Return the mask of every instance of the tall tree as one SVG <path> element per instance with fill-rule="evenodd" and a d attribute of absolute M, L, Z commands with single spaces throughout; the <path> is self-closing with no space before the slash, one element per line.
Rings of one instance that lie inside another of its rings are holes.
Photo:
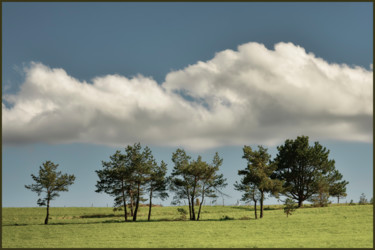
<path fill-rule="evenodd" d="M 128 145 L 125 150 L 130 161 L 130 166 L 132 173 L 132 180 L 134 181 L 136 193 L 136 198 L 134 211 L 133 216 L 133 221 L 136 221 L 140 202 L 143 198 L 142 196 L 144 192 L 145 187 L 151 178 L 151 171 L 155 164 L 156 164 L 151 151 L 146 145 L 142 152 L 142 147 L 140 143 L 136 143 L 132 146 Z"/>
<path fill-rule="evenodd" d="M 267 149 L 262 146 L 258 146 L 258 150 L 254 150 L 249 146 L 244 146 L 243 151 L 243 158 L 247 160 L 247 168 L 238 171 L 238 175 L 244 175 L 243 184 L 251 185 L 252 184 L 256 186 L 260 193 L 260 218 L 264 217 L 263 216 L 263 204 L 265 197 L 265 193 L 270 193 L 277 197 L 282 188 L 282 181 L 275 179 L 271 179 L 271 176 L 276 168 L 276 166 L 270 162 L 271 155 L 267 153 Z"/>
<path fill-rule="evenodd" d="M 41 199 L 38 199 L 37 204 L 40 206 L 47 206 L 47 213 L 44 224 L 48 224 L 49 216 L 50 201 L 54 199 L 59 196 L 59 192 L 64 192 L 68 191 L 68 187 L 74 183 L 75 177 L 74 175 L 62 174 L 61 171 L 56 171 L 59 165 L 54 163 L 50 161 L 46 161 L 43 165 L 39 167 L 39 175 L 37 176 L 31 174 L 32 179 L 35 181 L 35 184 L 25 185 L 25 188 L 29 189 L 34 192 L 35 192 L 40 196 L 44 192 L 46 193 L 45 197 Z"/>
<path fill-rule="evenodd" d="M 174 167 L 171 174 L 170 180 L 170 190 L 176 194 L 173 198 L 174 202 L 178 202 L 183 199 L 187 199 L 189 207 L 189 218 L 192 219 L 192 206 L 191 202 L 190 195 L 192 184 L 191 176 L 189 174 L 189 169 L 191 162 L 191 157 L 187 155 L 183 149 L 178 148 L 172 155 L 172 162 L 174 163 Z"/>
<path fill-rule="evenodd" d="M 199 179 L 201 190 L 201 199 L 198 212 L 197 220 L 199 220 L 202 206 L 204 202 L 205 197 L 217 198 L 216 192 L 224 195 L 220 190 L 226 186 L 227 186 L 226 180 L 223 175 L 218 173 L 219 169 L 222 164 L 223 160 L 216 151 L 211 165 L 207 164 L 202 164 L 203 167 L 202 172 L 200 175 L 200 181 Z"/>
<path fill-rule="evenodd" d="M 127 197 L 126 193 L 131 187 L 129 184 L 129 180 L 131 179 L 132 171 L 129 164 L 129 157 L 123 154 L 118 150 L 117 150 L 114 155 L 110 156 L 110 161 L 106 162 L 102 160 L 102 165 L 103 169 L 94 171 L 97 173 L 99 179 L 97 182 L 95 191 L 99 193 L 104 192 L 110 195 L 115 197 L 114 208 L 122 207 L 124 211 L 124 220 L 127 221 L 128 220 L 127 213 Z"/>
<path fill-rule="evenodd" d="M 222 160 L 216 152 L 212 165 L 202 160 L 201 156 L 197 156 L 197 160 L 191 161 L 191 157 L 187 155 L 183 149 L 177 149 L 175 153 L 172 156 L 172 160 L 175 165 L 172 172 L 170 185 L 170 189 L 175 193 L 174 200 L 188 199 L 190 220 L 199 220 L 201 210 L 205 197 L 215 197 L 215 192 L 221 192 L 220 189 L 226 186 L 225 179 L 222 174 L 217 173 L 222 162 Z M 198 214 L 196 214 L 195 205 L 195 200 L 201 195 L 201 200 L 199 205 Z"/>
<path fill-rule="evenodd" d="M 298 207 L 302 206 L 304 201 L 308 199 L 313 195 L 318 193 L 317 186 L 317 176 L 321 176 L 321 178 L 328 178 L 329 174 L 335 170 L 335 161 L 329 159 L 329 150 L 328 150 L 317 142 L 312 146 L 309 145 L 309 136 L 298 136 L 296 140 L 286 140 L 285 144 L 277 147 L 278 151 L 279 151 L 274 161 L 274 163 L 277 167 L 273 178 L 285 181 L 283 185 L 284 190 L 283 194 L 290 198 L 294 199 L 298 201 Z"/>
<path fill-rule="evenodd" d="M 151 170 L 151 177 L 148 185 L 149 197 L 149 209 L 148 220 L 149 222 L 151 217 L 152 199 L 154 197 L 158 197 L 162 199 L 163 200 L 169 196 L 167 192 L 167 186 L 168 180 L 166 177 L 167 168 L 167 164 L 163 161 L 162 160 L 159 166 L 155 164 L 153 168 Z"/>

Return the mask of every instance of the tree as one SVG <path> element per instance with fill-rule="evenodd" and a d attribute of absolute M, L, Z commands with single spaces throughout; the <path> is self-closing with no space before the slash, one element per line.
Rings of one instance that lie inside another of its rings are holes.
<path fill-rule="evenodd" d="M 296 208 L 294 200 L 290 198 L 287 198 L 285 201 L 284 206 L 285 204 L 284 211 L 284 212 L 287 216 L 292 214 L 292 212 L 294 212 Z"/>
<path fill-rule="evenodd" d="M 263 216 L 263 202 L 265 198 L 265 193 L 270 193 L 277 197 L 282 188 L 282 181 L 275 179 L 271 179 L 271 176 L 276 168 L 276 165 L 272 164 L 270 160 L 271 156 L 263 146 L 258 146 L 258 151 L 254 150 L 249 146 L 244 146 L 243 151 L 243 158 L 247 160 L 247 167 L 243 170 L 239 170 L 237 174 L 245 176 L 242 182 L 243 185 L 252 185 L 256 186 L 259 191 L 260 195 L 260 218 L 264 217 Z"/>
<path fill-rule="evenodd" d="M 37 183 L 25 186 L 25 188 L 29 189 L 34 192 L 35 192 L 40 196 L 43 192 L 47 193 L 45 197 L 41 199 L 38 199 L 37 204 L 40 206 L 47 206 L 47 213 L 44 224 L 48 224 L 49 214 L 50 201 L 54 199 L 59 196 L 59 192 L 64 192 L 68 191 L 68 187 L 74 183 L 75 177 L 74 175 L 62 174 L 61 171 L 57 171 L 58 164 L 55 164 L 49 160 L 42 164 L 44 165 L 39 167 L 39 175 L 37 176 L 31 174 L 32 179 Z"/>
<path fill-rule="evenodd" d="M 110 161 L 108 162 L 102 161 L 102 165 L 103 169 L 94 171 L 97 173 L 99 179 L 97 182 L 95 191 L 99 193 L 104 192 L 110 195 L 115 197 L 114 208 L 122 207 L 124 210 L 124 220 L 127 221 L 127 201 L 126 193 L 131 187 L 129 181 L 131 177 L 132 171 L 129 165 L 129 158 L 118 150 L 117 150 L 114 155 L 110 156 Z"/>
<path fill-rule="evenodd" d="M 203 169 L 199 179 L 201 190 L 201 200 L 199 203 L 199 208 L 198 213 L 197 220 L 199 220 L 202 206 L 204 202 L 205 197 L 215 198 L 217 197 L 216 193 L 221 193 L 219 194 L 226 195 L 221 192 L 221 189 L 227 186 L 226 180 L 223 176 L 223 174 L 218 174 L 219 169 L 222 164 L 223 159 L 219 157 L 218 153 L 216 151 L 211 165 L 207 164 L 203 164 L 204 169 Z"/>
<path fill-rule="evenodd" d="M 146 146 L 142 152 L 142 147 L 140 143 L 136 143 L 132 146 L 128 145 L 125 150 L 129 159 L 131 172 L 131 180 L 133 181 L 136 194 L 135 195 L 135 206 L 133 216 L 133 221 L 136 221 L 138 212 L 139 204 L 142 199 L 143 201 L 143 195 L 145 187 L 151 179 L 151 175 L 152 171 L 156 164 L 154 158 L 150 149 Z"/>
<path fill-rule="evenodd" d="M 185 151 L 179 148 L 172 155 L 172 162 L 174 163 L 174 167 L 172 171 L 170 179 L 171 179 L 170 184 L 170 190 L 176 194 L 173 198 L 173 202 L 176 203 L 183 199 L 187 199 L 189 207 L 189 215 L 190 221 L 192 218 L 192 206 L 190 196 L 190 191 L 192 187 L 192 181 L 188 169 L 190 165 L 191 157 L 187 155 Z"/>
<path fill-rule="evenodd" d="M 335 161 L 329 159 L 329 150 L 319 144 L 319 142 L 315 142 L 313 146 L 309 146 L 309 136 L 300 136 L 295 140 L 286 140 L 284 145 L 278 146 L 277 148 L 279 152 L 273 162 L 277 167 L 272 178 L 282 180 L 284 180 L 283 189 L 284 189 L 283 194 L 290 198 L 294 199 L 298 201 L 298 207 L 302 206 L 304 201 L 312 197 L 313 195 L 318 193 L 317 187 L 318 187 L 316 179 L 319 175 L 322 178 L 328 178 L 329 174 L 335 170 Z"/>
<path fill-rule="evenodd" d="M 368 202 L 364 193 L 362 193 L 359 200 L 358 204 L 360 205 L 364 205 L 368 203 Z"/>
<path fill-rule="evenodd" d="M 342 198 L 343 198 L 347 196 L 346 189 L 346 185 L 350 182 L 343 180 L 342 179 L 343 175 L 337 170 L 335 169 L 329 177 L 330 182 L 329 193 L 330 196 L 337 197 L 337 203 L 339 203 L 341 197 Z"/>
<path fill-rule="evenodd" d="M 319 207 L 325 207 L 329 205 L 330 203 L 329 199 L 330 193 L 329 194 L 330 186 L 329 178 L 325 178 L 325 177 L 321 175 L 317 175 L 315 178 L 315 181 L 313 185 L 315 190 L 316 190 L 316 194 L 313 194 L 309 199 L 313 204 L 314 206 Z"/>
<path fill-rule="evenodd" d="M 255 219 L 257 219 L 257 201 L 260 200 L 260 193 L 255 184 L 245 182 L 245 178 L 244 177 L 240 180 L 242 181 L 239 183 L 236 181 L 234 185 L 235 189 L 239 191 L 243 192 L 241 200 L 245 202 L 254 202 L 254 207 Z"/>
<path fill-rule="evenodd" d="M 149 222 L 151 217 L 152 199 L 154 197 L 158 197 L 162 199 L 163 200 L 168 197 L 167 189 L 167 185 L 168 181 L 166 177 L 167 168 L 167 164 L 163 161 L 162 160 L 160 166 L 154 164 L 152 170 L 151 168 L 151 173 L 150 180 L 148 184 L 149 198 L 149 209 L 148 220 Z"/>
<path fill-rule="evenodd" d="M 216 197 L 216 192 L 221 193 L 220 189 L 226 186 L 225 179 L 222 174 L 217 173 L 222 162 L 222 160 L 218 155 L 218 153 L 215 154 L 212 165 L 202 160 L 201 156 L 198 156 L 197 160 L 192 161 L 190 156 L 187 155 L 183 149 L 177 149 L 175 153 L 172 156 L 172 160 L 175 165 L 172 171 L 171 177 L 170 188 L 175 193 L 174 200 L 175 202 L 182 199 L 188 199 L 190 220 L 199 220 L 201 210 L 205 197 L 209 197 L 213 198 Z M 195 205 L 195 199 L 201 196 L 201 200 L 199 206 L 198 214 L 196 216 Z"/>

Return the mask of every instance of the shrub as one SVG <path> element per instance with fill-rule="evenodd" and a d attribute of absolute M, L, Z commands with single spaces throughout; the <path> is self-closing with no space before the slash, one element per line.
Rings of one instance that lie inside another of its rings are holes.
<path fill-rule="evenodd" d="M 295 211 L 296 207 L 294 200 L 290 198 L 287 198 L 285 201 L 284 206 L 285 204 L 284 211 L 284 212 L 287 216 L 287 218 L 289 214 L 290 215 Z"/>
<path fill-rule="evenodd" d="M 177 208 L 178 213 L 179 211 L 180 217 L 182 220 L 186 220 L 187 211 L 183 208 Z"/>

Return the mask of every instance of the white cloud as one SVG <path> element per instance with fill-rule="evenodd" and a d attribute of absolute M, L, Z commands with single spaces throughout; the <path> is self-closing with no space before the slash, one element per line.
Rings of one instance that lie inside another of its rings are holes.
<path fill-rule="evenodd" d="M 327 139 L 372 142 L 373 73 L 363 68 L 344 65 L 330 64 L 299 47 L 290 43 L 278 43 L 273 50 L 269 50 L 259 43 L 247 43 L 238 47 L 238 51 L 227 50 L 217 53 L 211 61 L 199 62 L 184 69 L 168 73 L 165 82 L 159 85 L 152 79 L 139 75 L 131 79 L 117 75 L 110 75 L 94 78 L 91 83 L 81 82 L 70 76 L 62 69 L 52 69 L 40 63 L 32 63 L 25 69 L 26 77 L 19 93 L 2 97 L 13 106 L 9 107 L 2 105 L 3 125 L 3 143 L 11 144 L 41 142 L 56 143 L 84 142 L 120 146 L 139 141 L 144 144 L 178 146 L 183 146 L 193 149 L 202 149 L 225 145 L 263 144 L 272 145 L 302 134 L 308 135 L 316 139 Z"/>

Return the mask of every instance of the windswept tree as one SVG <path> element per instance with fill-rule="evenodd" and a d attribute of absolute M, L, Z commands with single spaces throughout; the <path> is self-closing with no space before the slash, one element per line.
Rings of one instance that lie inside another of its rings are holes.
<path fill-rule="evenodd" d="M 200 176 L 200 181 L 199 179 L 201 190 L 201 200 L 199 206 L 198 214 L 197 219 L 198 220 L 200 219 L 201 209 L 204 202 L 205 197 L 217 198 L 217 193 L 224 195 L 221 190 L 223 188 L 227 186 L 226 180 L 223 175 L 218 173 L 220 166 L 222 165 L 223 159 L 219 157 L 219 155 L 216 151 L 211 165 L 206 163 L 202 165 L 204 167 Z"/>
<path fill-rule="evenodd" d="M 97 173 L 99 179 L 97 182 L 95 191 L 99 193 L 102 192 L 106 193 L 114 197 L 115 201 L 114 206 L 115 208 L 122 207 L 124 211 L 124 220 L 127 221 L 128 220 L 127 213 L 127 190 L 129 190 L 129 184 L 131 177 L 132 171 L 131 173 L 129 158 L 118 150 L 117 150 L 114 155 L 110 156 L 110 161 L 106 162 L 102 160 L 102 169 L 94 171 Z"/>
<path fill-rule="evenodd" d="M 244 176 L 242 181 L 242 185 L 252 185 L 256 186 L 260 194 L 260 218 L 264 217 L 263 216 L 263 203 L 265 198 L 265 194 L 269 193 L 277 197 L 279 193 L 282 189 L 282 181 L 275 179 L 271 179 L 271 175 L 274 174 L 276 167 L 270 160 L 271 156 L 263 146 L 258 146 L 258 150 L 254 150 L 249 146 L 244 146 L 243 151 L 243 158 L 247 160 L 247 168 L 238 171 L 238 174 Z"/>
<path fill-rule="evenodd" d="M 283 194 L 290 198 L 294 199 L 298 201 L 298 207 L 302 206 L 304 201 L 309 199 L 314 195 L 319 194 L 319 188 L 323 187 L 319 184 L 317 180 L 327 182 L 328 190 L 330 183 L 329 178 L 335 170 L 335 161 L 329 158 L 329 150 L 322 146 L 319 142 L 315 142 L 313 146 L 309 145 L 309 136 L 298 136 L 296 140 L 286 140 L 285 144 L 277 147 L 278 151 L 279 151 L 274 161 L 274 163 L 277 167 L 273 178 L 285 181 L 283 185 L 284 190 Z"/>
<path fill-rule="evenodd" d="M 54 164 L 54 163 L 50 161 L 46 161 L 43 165 L 39 167 L 39 175 L 37 176 L 31 174 L 32 179 L 35 181 L 35 184 L 25 185 L 25 188 L 29 189 L 34 192 L 36 192 L 40 196 L 43 192 L 45 195 L 42 199 L 38 199 L 37 204 L 40 206 L 47 206 L 47 213 L 44 224 L 48 224 L 49 216 L 50 201 L 54 199 L 59 196 L 59 192 L 64 192 L 68 191 L 68 187 L 74 183 L 75 177 L 74 175 L 62 174 L 61 171 L 57 171 L 58 164 Z"/>
<path fill-rule="evenodd" d="M 152 169 L 155 167 L 156 163 L 152 154 L 151 150 L 146 146 L 142 152 L 142 147 L 140 143 L 137 143 L 132 146 L 128 145 L 125 150 L 130 161 L 130 166 L 132 174 L 131 177 L 134 183 L 135 193 L 136 191 L 135 198 L 135 206 L 133 216 L 133 221 L 136 221 L 140 202 L 143 198 L 146 186 L 151 179 Z"/>
<path fill-rule="evenodd" d="M 167 192 L 167 188 L 168 180 L 166 177 L 167 168 L 167 164 L 163 161 L 162 160 L 160 165 L 154 164 L 153 163 L 153 167 L 151 170 L 150 179 L 148 183 L 149 199 L 149 207 L 148 220 L 149 222 L 151 217 L 152 199 L 153 197 L 157 197 L 163 200 L 167 198 L 169 196 Z"/>
<path fill-rule="evenodd" d="M 188 199 L 189 213 L 189 218 L 192 219 L 192 211 L 191 206 L 192 208 L 190 193 L 191 193 L 192 183 L 191 177 L 188 170 L 190 166 L 191 157 L 187 155 L 185 151 L 179 148 L 172 155 L 172 162 L 174 163 L 174 167 L 171 174 L 170 179 L 170 190 L 176 194 L 173 198 L 173 203 L 177 203 L 184 199 Z"/>
<path fill-rule="evenodd" d="M 222 163 L 222 160 L 216 152 L 212 165 L 202 160 L 201 156 L 198 156 L 197 160 L 192 161 L 190 155 L 189 157 L 183 149 L 177 149 L 175 153 L 172 156 L 172 160 L 175 165 L 172 172 L 170 185 L 170 189 L 175 192 L 174 201 L 178 201 L 182 199 L 188 199 L 190 220 L 199 220 L 201 210 L 205 197 L 216 197 L 216 192 L 221 193 L 220 189 L 226 186 L 225 179 L 222 174 L 218 174 L 219 167 Z M 196 200 L 199 196 L 201 197 L 198 213 L 196 215 L 195 204 Z"/>

